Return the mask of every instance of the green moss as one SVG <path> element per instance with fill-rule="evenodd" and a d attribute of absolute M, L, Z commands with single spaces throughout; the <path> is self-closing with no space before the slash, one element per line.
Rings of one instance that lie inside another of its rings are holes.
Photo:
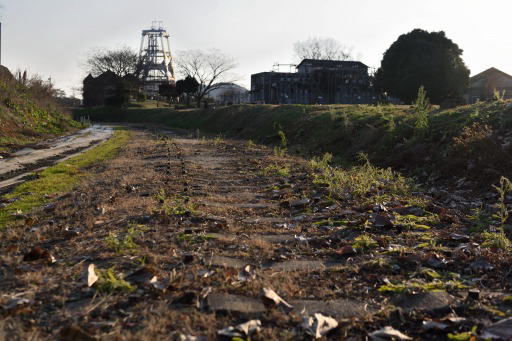
<path fill-rule="evenodd" d="M 204 233 L 199 233 L 201 234 L 182 234 L 178 235 L 177 239 L 180 244 L 185 244 L 189 245 L 196 244 L 200 244 L 206 242 L 206 241 L 215 239 L 216 238 L 212 236 Z"/>
<path fill-rule="evenodd" d="M 455 290 L 460 290 L 468 288 L 458 280 L 452 280 L 444 281 L 437 279 L 430 282 L 425 282 L 418 280 L 412 279 L 414 280 L 407 281 L 400 283 L 393 284 L 393 283 L 386 284 L 379 287 L 378 291 L 382 293 L 410 293 L 419 291 L 426 292 L 436 291 Z"/>
<path fill-rule="evenodd" d="M 47 197 L 57 194 L 64 193 L 69 191 L 80 182 L 80 180 L 89 174 L 85 168 L 93 164 L 107 160 L 113 157 L 119 152 L 120 148 L 126 144 L 130 136 L 129 132 L 125 130 L 116 130 L 113 137 L 99 146 L 59 164 L 48 168 L 39 173 L 38 179 L 26 182 L 15 188 L 13 192 L 4 196 L 7 199 L 16 199 L 16 201 L 4 208 L 0 208 L 0 229 L 17 222 L 16 214 L 22 214 L 30 212 L 34 208 L 39 207 L 52 201 Z"/>

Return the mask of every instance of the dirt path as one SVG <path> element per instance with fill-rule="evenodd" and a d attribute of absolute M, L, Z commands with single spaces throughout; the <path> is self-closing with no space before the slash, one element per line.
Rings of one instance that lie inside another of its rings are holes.
<path fill-rule="evenodd" d="M 34 212 L 24 231 L 11 229 L 4 232 L 0 242 L 0 323 L 8 339 L 113 340 L 212 340 L 225 335 L 247 337 L 243 332 L 222 330 L 251 320 L 252 340 L 307 340 L 316 332 L 323 334 L 334 326 L 326 338 L 364 340 L 371 333 L 389 325 L 419 340 L 443 339 L 447 333 L 468 331 L 475 325 L 483 329 L 510 312 L 504 297 L 510 286 L 507 258 L 483 249 L 466 235 L 456 217 L 431 202 L 420 208 L 403 201 L 379 203 L 385 189 L 378 189 L 369 196 L 375 205 L 362 204 L 352 199 L 334 200 L 324 184 L 316 182 L 306 161 L 292 157 L 277 157 L 268 149 L 249 145 L 245 142 L 196 139 L 179 136 L 155 136 L 147 132 L 135 131 L 129 144 L 117 159 L 90 170 L 97 175 L 72 192 L 57 199 L 55 203 Z M 422 221 L 422 228 L 409 228 L 383 220 L 393 214 L 398 220 L 400 209 L 406 219 Z M 436 219 L 419 219 L 433 214 L 437 211 Z M 432 224 L 431 229 L 425 231 L 425 224 Z"/>
<path fill-rule="evenodd" d="M 21 182 L 32 171 L 39 170 L 79 154 L 84 151 L 111 137 L 113 132 L 113 128 L 100 125 L 93 126 L 82 130 L 72 135 L 45 142 L 39 144 L 37 148 L 24 148 L 12 154 L 8 157 L 0 159 L 0 190 Z"/>

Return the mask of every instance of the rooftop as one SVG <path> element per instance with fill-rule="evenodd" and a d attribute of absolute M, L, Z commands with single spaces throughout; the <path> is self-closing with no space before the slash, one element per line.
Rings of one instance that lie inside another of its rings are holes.
<path fill-rule="evenodd" d="M 302 64 L 306 63 L 311 64 L 317 66 L 341 66 L 352 67 L 356 66 L 361 67 L 367 67 L 364 63 L 357 61 L 352 61 L 330 60 L 325 60 L 309 59 L 305 59 L 296 67 L 299 68 Z"/>

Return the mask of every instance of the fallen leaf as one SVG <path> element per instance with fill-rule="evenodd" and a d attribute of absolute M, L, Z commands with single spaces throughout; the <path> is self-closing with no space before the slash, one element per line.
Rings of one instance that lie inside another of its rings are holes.
<path fill-rule="evenodd" d="M 338 322 L 331 317 L 325 316 L 319 313 L 316 313 L 312 316 L 304 317 L 303 321 L 301 325 L 304 330 L 310 335 L 317 339 L 320 338 L 338 326 Z"/>
<path fill-rule="evenodd" d="M 372 340 L 377 341 L 392 339 L 395 340 L 412 340 L 412 338 L 389 326 L 387 326 L 370 334 L 369 335 Z"/>
<path fill-rule="evenodd" d="M 265 302 L 273 303 L 276 306 L 283 306 L 287 308 L 288 309 L 292 309 L 294 308 L 278 295 L 276 294 L 274 290 L 266 288 L 262 288 L 262 297 Z"/>
<path fill-rule="evenodd" d="M 95 270 L 95 265 L 91 263 L 87 268 L 86 271 L 85 277 L 88 287 L 92 287 L 98 280 L 99 278 L 96 273 Z"/>
<path fill-rule="evenodd" d="M 239 282 L 247 282 L 256 278 L 256 275 L 254 269 L 251 265 L 247 265 L 240 271 L 238 273 L 237 277 Z"/>
<path fill-rule="evenodd" d="M 37 247 L 32 248 L 29 252 L 24 255 L 23 261 L 34 261 L 43 258 L 43 253 L 45 252 L 41 247 L 35 246 Z"/>
<path fill-rule="evenodd" d="M 203 336 L 197 336 L 187 335 L 181 334 L 178 338 L 177 340 L 180 341 L 206 341 L 208 340 L 207 337 Z"/>
<path fill-rule="evenodd" d="M 232 338 L 237 337 L 249 337 L 257 333 L 261 330 L 261 320 L 252 320 L 247 322 L 246 322 L 233 327 L 233 326 L 228 327 L 219 331 L 218 330 L 218 335 Z"/>

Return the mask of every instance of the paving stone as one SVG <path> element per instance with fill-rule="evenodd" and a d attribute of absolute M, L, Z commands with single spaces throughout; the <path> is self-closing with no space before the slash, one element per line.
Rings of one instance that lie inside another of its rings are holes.
<path fill-rule="evenodd" d="M 300 314 L 304 311 L 309 315 L 316 313 L 323 313 L 324 315 L 331 316 L 337 319 L 359 317 L 364 317 L 370 315 L 372 312 L 365 303 L 347 299 L 338 299 L 330 301 L 306 300 L 297 300 L 288 302 L 294 307 L 295 311 Z"/>
<path fill-rule="evenodd" d="M 286 243 L 291 242 L 295 240 L 295 236 L 294 235 L 284 234 L 267 234 L 263 235 L 258 235 L 252 236 L 250 236 L 255 238 L 253 239 L 259 239 L 272 243 Z"/>
<path fill-rule="evenodd" d="M 264 209 L 268 208 L 275 207 L 275 205 L 264 204 L 258 203 L 230 203 L 228 202 L 224 203 L 220 202 L 204 201 L 199 201 L 198 204 L 206 206 L 217 207 L 235 207 L 239 208 L 260 209 Z"/>
<path fill-rule="evenodd" d="M 250 217 L 252 218 L 247 218 L 242 221 L 244 223 L 249 224 L 268 223 L 272 224 L 279 223 L 285 223 L 289 222 L 289 219 L 284 218 L 280 217 Z"/>
<path fill-rule="evenodd" d="M 250 264 L 251 263 L 240 259 L 222 256 L 216 255 L 215 255 L 211 257 L 207 257 L 204 259 L 204 263 L 209 266 L 230 267 L 230 268 L 241 269 Z"/>
<path fill-rule="evenodd" d="M 325 264 L 321 261 L 311 260 L 289 260 L 291 261 L 286 261 L 270 264 L 269 268 L 275 271 L 282 271 L 286 272 L 297 271 L 312 271 L 325 270 L 326 268 Z"/>
<path fill-rule="evenodd" d="M 455 303 L 455 298 L 446 292 L 430 292 L 426 293 L 422 293 L 413 295 L 400 295 L 395 297 L 390 300 L 396 306 L 402 308 L 406 312 L 410 312 L 415 310 L 419 311 L 430 312 L 447 309 L 451 304 Z"/>
<path fill-rule="evenodd" d="M 261 301 L 254 298 L 242 296 L 228 294 L 222 293 L 211 293 L 207 298 L 207 303 L 208 307 L 211 311 L 237 314 L 254 315 L 262 314 L 266 311 L 265 307 Z"/>

